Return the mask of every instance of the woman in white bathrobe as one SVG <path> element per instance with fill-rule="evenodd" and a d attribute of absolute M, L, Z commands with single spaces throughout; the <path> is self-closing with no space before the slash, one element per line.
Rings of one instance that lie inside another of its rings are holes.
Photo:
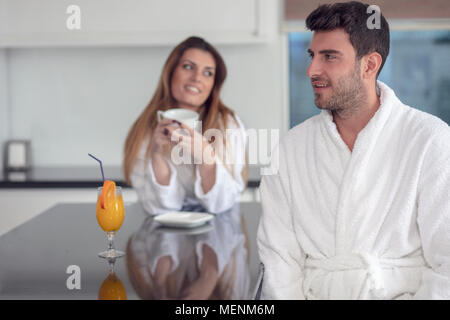
<path fill-rule="evenodd" d="M 222 58 L 215 48 L 201 38 L 190 37 L 174 48 L 167 60 L 163 69 L 157 89 L 148 105 L 132 126 L 125 141 L 124 174 L 127 182 L 133 186 L 145 210 L 152 215 L 175 210 L 187 210 L 194 207 L 199 207 L 211 213 L 219 213 L 231 208 L 238 200 L 246 182 L 246 137 L 243 124 L 234 112 L 223 104 L 220 98 L 221 87 L 226 77 L 226 67 Z M 157 112 L 167 110 L 173 108 L 182 108 L 198 112 L 202 131 L 194 130 L 179 122 L 169 119 L 157 120 Z M 172 153 L 174 147 L 180 147 L 190 161 L 181 163 L 174 161 Z"/>

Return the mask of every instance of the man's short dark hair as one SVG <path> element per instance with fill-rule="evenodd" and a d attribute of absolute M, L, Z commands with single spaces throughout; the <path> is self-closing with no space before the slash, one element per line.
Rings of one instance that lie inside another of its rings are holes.
<path fill-rule="evenodd" d="M 390 44 L 389 25 L 384 17 L 380 12 L 380 28 L 368 29 L 367 21 L 373 13 L 367 13 L 368 4 L 355 1 L 350 2 L 329 4 L 320 5 L 317 9 L 310 13 L 306 20 L 306 27 L 312 31 L 329 31 L 340 28 L 344 29 L 349 35 L 350 41 L 356 52 L 356 58 L 359 60 L 365 55 L 371 52 L 378 52 L 382 58 L 382 62 L 377 74 L 377 78 L 388 56 Z"/>

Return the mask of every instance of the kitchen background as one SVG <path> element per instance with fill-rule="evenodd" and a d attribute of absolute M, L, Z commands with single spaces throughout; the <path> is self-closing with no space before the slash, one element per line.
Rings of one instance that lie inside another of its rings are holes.
<path fill-rule="evenodd" d="M 227 63 L 228 75 L 223 91 L 223 101 L 238 113 L 248 129 L 280 129 L 280 136 L 291 127 L 318 112 L 312 102 L 312 92 L 305 74 L 307 60 L 306 49 L 310 35 L 304 28 L 304 19 L 318 4 L 328 1 L 288 0 L 134 0 L 126 1 L 98 0 L 0 0 L 0 144 L 12 139 L 31 140 L 32 169 L 46 168 L 47 172 L 79 172 L 80 168 L 92 169 L 92 181 L 100 178 L 96 163 L 86 155 L 90 152 L 101 158 L 106 166 L 120 172 L 124 139 L 133 122 L 144 108 L 153 94 L 165 60 L 174 46 L 192 34 L 202 36 L 218 48 Z M 380 77 L 398 91 L 399 99 L 450 121 L 450 84 L 448 79 L 449 55 L 450 6 L 447 0 L 420 1 L 416 0 L 374 1 L 370 4 L 377 4 L 388 19 L 394 33 L 391 54 Z M 29 188 L 27 184 L 12 187 L 4 181 L 0 190 L 0 235 L 59 202 L 95 201 L 95 192 L 90 189 Z M 67 25 L 75 11 L 68 10 L 74 4 L 80 11 L 80 29 L 70 29 Z M 242 199 L 258 200 L 256 189 Z M 128 189 L 125 201 L 136 201 L 136 196 Z M 4 157 L 4 149 L 0 148 L 0 159 Z"/>
<path fill-rule="evenodd" d="M 30 139 L 34 166 L 92 165 L 92 159 L 87 156 L 88 151 L 98 156 L 107 165 L 121 165 L 124 140 L 129 128 L 153 95 L 165 60 L 175 45 L 191 35 L 199 35 L 216 45 L 224 57 L 229 71 L 223 94 L 223 101 L 241 116 L 248 128 L 286 128 L 286 98 L 283 102 L 283 45 L 282 36 L 278 31 L 278 1 L 173 1 L 70 1 L 59 0 L 19 1 L 1 0 L 2 5 L 11 13 L 6 17 L 10 23 L 11 44 L 0 51 L 2 102 L 0 112 L 2 120 L 1 142 L 7 139 Z M 81 30 L 66 29 L 67 6 L 77 3 L 81 13 Z M 151 39 L 157 33 L 158 40 Z M 12 40 L 15 33 L 20 37 Z"/>

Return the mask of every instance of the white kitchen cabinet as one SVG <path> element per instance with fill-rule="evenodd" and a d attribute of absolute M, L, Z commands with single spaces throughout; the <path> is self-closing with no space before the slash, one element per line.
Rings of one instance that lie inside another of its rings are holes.
<path fill-rule="evenodd" d="M 269 25 L 269 19 L 273 23 L 277 10 L 278 2 L 273 0 L 132 0 L 125 1 L 117 0 L 0 0 L 0 47 L 36 47 L 69 46 L 128 46 L 173 45 L 191 35 L 198 35 L 206 38 L 216 44 L 249 43 L 261 43 L 267 40 L 269 27 L 274 30 L 273 25 Z"/>

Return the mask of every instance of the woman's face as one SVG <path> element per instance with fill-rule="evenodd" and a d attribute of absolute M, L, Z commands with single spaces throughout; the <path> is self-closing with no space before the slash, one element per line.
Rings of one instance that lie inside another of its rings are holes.
<path fill-rule="evenodd" d="M 171 79 L 171 92 L 173 97 L 177 103 L 177 107 L 190 109 L 196 111 L 208 98 L 214 85 L 216 66 L 215 61 L 211 53 L 200 49 L 192 48 L 186 50 L 180 59 L 178 65 L 176 66 Z"/>

